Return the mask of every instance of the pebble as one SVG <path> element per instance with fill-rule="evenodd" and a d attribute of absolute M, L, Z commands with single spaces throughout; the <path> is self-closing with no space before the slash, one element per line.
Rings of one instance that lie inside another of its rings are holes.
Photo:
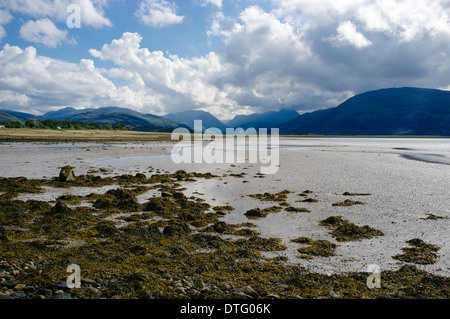
<path fill-rule="evenodd" d="M 23 284 L 18 284 L 14 286 L 14 290 L 17 291 L 21 291 L 27 286 Z"/>
<path fill-rule="evenodd" d="M 243 289 L 242 290 L 243 293 L 252 297 L 253 298 L 258 298 L 259 296 L 257 292 L 250 286 L 248 286 Z"/>

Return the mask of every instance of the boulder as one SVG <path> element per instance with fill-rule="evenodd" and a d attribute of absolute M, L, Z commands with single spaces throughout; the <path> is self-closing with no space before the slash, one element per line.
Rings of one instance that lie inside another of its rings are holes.
<path fill-rule="evenodd" d="M 64 182 L 74 181 L 75 180 L 75 176 L 74 171 L 73 172 L 74 167 L 68 166 L 64 166 L 61 170 L 59 176 L 59 181 Z"/>

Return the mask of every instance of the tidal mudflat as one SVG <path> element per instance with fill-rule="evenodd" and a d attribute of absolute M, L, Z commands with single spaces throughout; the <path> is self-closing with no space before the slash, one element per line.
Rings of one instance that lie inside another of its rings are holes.
<path fill-rule="evenodd" d="M 174 164 L 169 156 L 174 144 L 169 141 L 110 141 L 63 140 L 29 141 L 5 140 L 0 145 L 0 277 L 1 295 L 16 298 L 346 298 L 448 298 L 450 267 L 449 227 L 450 223 L 450 139 L 408 138 L 315 138 L 285 137 L 280 140 L 280 167 L 275 175 L 260 174 L 260 164 L 239 163 L 227 164 Z M 67 267 L 71 264 L 79 264 L 82 276 L 81 289 L 67 288 Z M 59 176 L 61 168 L 71 166 L 74 175 L 67 179 Z M 380 276 L 380 287 L 369 287 L 368 282 L 375 274 Z"/>

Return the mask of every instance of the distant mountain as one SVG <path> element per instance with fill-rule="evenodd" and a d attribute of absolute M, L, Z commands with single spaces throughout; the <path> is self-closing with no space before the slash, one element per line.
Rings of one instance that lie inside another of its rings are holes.
<path fill-rule="evenodd" d="M 77 110 L 77 109 L 71 107 L 67 107 L 56 111 L 50 111 L 39 117 L 41 119 L 62 120 L 69 119 L 70 117 L 92 109 Z"/>
<path fill-rule="evenodd" d="M 21 118 L 19 118 L 11 114 L 7 113 L 3 111 L 0 111 L 0 122 L 15 122 L 17 121 L 22 122 Z"/>
<path fill-rule="evenodd" d="M 353 97 L 336 107 L 305 114 L 298 117 L 281 125 L 280 133 L 287 134 L 307 133 L 333 135 L 431 135 L 450 136 L 450 91 L 432 89 L 406 88 L 391 88 L 367 92 Z"/>
<path fill-rule="evenodd" d="M 299 116 L 297 112 L 293 110 L 283 109 L 279 111 L 272 111 L 264 113 L 257 113 L 249 115 L 238 115 L 232 120 L 227 123 L 228 126 L 236 128 L 240 127 L 244 129 L 251 127 L 253 127 L 257 129 L 262 128 L 274 128 L 279 127 L 279 125 L 283 123 L 293 119 Z"/>
<path fill-rule="evenodd" d="M 5 110 L 1 109 L 0 112 L 9 114 L 10 115 L 14 116 L 15 120 L 14 120 L 15 122 L 18 118 L 19 121 L 24 121 L 27 119 L 32 118 L 36 118 L 38 117 L 34 115 L 29 113 L 20 112 L 9 110 Z"/>
<path fill-rule="evenodd" d="M 203 129 L 212 128 L 218 128 L 224 133 L 227 127 L 223 122 L 222 122 L 214 116 L 208 112 L 200 110 L 191 110 L 189 111 L 185 111 L 177 113 L 173 113 L 165 115 L 164 117 L 173 121 L 185 124 L 192 129 L 194 129 L 194 120 L 202 120 Z"/>
<path fill-rule="evenodd" d="M 61 113 L 57 114 L 58 118 L 64 119 L 75 120 L 75 121 L 97 123 L 103 125 L 116 125 L 122 123 L 129 126 L 135 131 L 160 132 L 170 132 L 179 127 L 184 125 L 155 115 L 147 114 L 143 114 L 129 109 L 116 107 L 104 107 L 106 108 L 88 109 L 75 111 L 70 109 L 66 109 L 67 113 L 67 116 Z"/>

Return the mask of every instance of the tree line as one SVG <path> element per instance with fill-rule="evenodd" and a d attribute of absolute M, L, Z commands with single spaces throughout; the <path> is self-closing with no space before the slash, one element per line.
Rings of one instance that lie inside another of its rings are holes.
<path fill-rule="evenodd" d="M 24 128 L 47 129 L 51 129 L 58 130 L 56 129 L 71 130 L 119 130 L 123 131 L 132 129 L 131 127 L 122 123 L 111 125 L 101 125 L 97 123 L 93 123 L 83 122 L 71 120 L 53 120 L 47 119 L 43 120 L 37 119 L 27 119 L 25 123 L 19 121 L 9 122 L 0 122 L 0 125 L 4 126 L 7 128 Z"/>

